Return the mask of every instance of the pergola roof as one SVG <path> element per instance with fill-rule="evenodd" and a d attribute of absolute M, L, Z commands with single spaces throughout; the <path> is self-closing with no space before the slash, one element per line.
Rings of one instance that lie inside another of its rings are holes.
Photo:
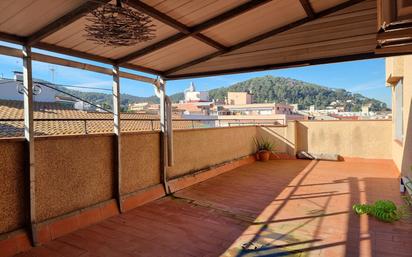
<path fill-rule="evenodd" d="M 260 70 L 283 67 L 379 57 L 375 52 L 377 25 L 377 8 L 375 0 L 265 0 L 256 1 L 236 0 L 183 0 L 179 1 L 161 0 L 127 0 L 128 5 L 151 16 L 156 26 L 156 37 L 150 41 L 127 47 L 110 47 L 97 45 L 84 37 L 84 27 L 87 22 L 85 15 L 105 1 L 99 0 L 86 1 L 82 0 L 17 0 L 0 1 L 0 39 L 29 45 L 33 47 L 93 60 L 163 76 L 170 79 Z"/>

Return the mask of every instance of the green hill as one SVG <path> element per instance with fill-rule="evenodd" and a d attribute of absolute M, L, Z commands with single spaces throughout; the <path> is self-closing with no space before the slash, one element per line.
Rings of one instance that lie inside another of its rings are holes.
<path fill-rule="evenodd" d="M 209 91 L 209 96 L 211 100 L 224 99 L 227 95 L 227 91 L 238 92 L 250 91 L 254 95 L 254 99 L 256 103 L 286 102 L 290 104 L 299 104 L 299 108 L 308 109 L 310 105 L 315 105 L 317 109 L 324 109 L 334 101 L 338 100 L 346 105 L 352 111 L 361 111 L 361 105 L 371 103 L 371 111 L 379 111 L 388 110 L 386 104 L 378 100 L 365 97 L 360 94 L 350 92 L 344 89 L 334 89 L 290 78 L 267 76 L 250 79 L 242 82 L 237 83 L 231 86 L 214 89 Z M 173 99 L 177 101 L 184 97 L 176 94 Z"/>
<path fill-rule="evenodd" d="M 98 104 L 107 109 L 112 109 L 112 104 L 113 98 L 112 94 L 93 92 L 89 92 L 70 89 L 63 86 L 62 85 L 59 89 L 77 97 L 95 104 Z M 128 94 L 121 94 L 121 104 L 123 111 L 127 111 L 127 106 L 131 103 L 140 102 L 159 103 L 159 98 L 155 96 L 145 97 L 141 97 Z M 57 95 L 64 95 L 66 94 L 60 93 Z"/>
<path fill-rule="evenodd" d="M 371 111 L 380 111 L 389 110 L 384 102 L 374 99 L 365 97 L 360 94 L 350 92 L 344 89 L 334 89 L 290 78 L 267 76 L 250 79 L 230 86 L 213 89 L 209 91 L 210 100 L 221 100 L 226 97 L 228 91 L 237 92 L 241 92 L 250 91 L 254 96 L 255 103 L 286 102 L 292 104 L 298 104 L 301 109 L 308 109 L 310 105 L 315 105 L 317 109 L 323 109 L 330 105 L 333 101 L 339 100 L 347 105 L 347 109 L 354 111 L 360 111 L 363 104 L 371 104 Z M 103 93 L 87 92 L 64 88 L 63 90 L 78 97 L 110 108 L 112 104 L 112 95 Z M 138 102 L 142 102 L 159 103 L 157 96 L 144 97 L 140 97 L 127 94 L 121 94 L 121 106 L 126 107 L 129 103 Z M 183 93 L 177 93 L 170 96 L 173 102 L 177 102 L 184 99 Z"/>

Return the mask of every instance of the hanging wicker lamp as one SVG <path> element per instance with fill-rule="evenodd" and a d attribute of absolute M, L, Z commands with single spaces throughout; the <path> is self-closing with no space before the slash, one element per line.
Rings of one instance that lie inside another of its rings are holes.
<path fill-rule="evenodd" d="M 87 39 L 101 45 L 112 46 L 130 46 L 135 44 L 153 39 L 155 36 L 155 26 L 152 22 L 152 18 L 144 14 L 122 4 L 122 0 L 117 0 L 115 5 L 108 3 L 92 11 L 86 18 L 90 23 L 85 26 L 86 36 Z"/>

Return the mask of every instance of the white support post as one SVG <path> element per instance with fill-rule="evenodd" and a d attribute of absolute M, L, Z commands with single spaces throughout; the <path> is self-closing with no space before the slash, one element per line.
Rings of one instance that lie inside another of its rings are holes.
<path fill-rule="evenodd" d="M 121 195 L 121 180 L 122 176 L 121 161 L 121 122 L 120 111 L 121 113 L 120 106 L 120 83 L 119 68 L 116 64 L 113 67 L 113 105 L 114 123 L 115 145 L 115 152 L 116 156 L 115 161 L 115 171 L 116 189 L 116 193 L 115 191 L 118 207 L 120 212 L 123 212 L 123 207 Z"/>
<path fill-rule="evenodd" d="M 169 188 L 167 184 L 167 137 L 166 111 L 165 90 L 165 82 L 161 79 L 160 79 L 156 82 L 156 86 L 158 90 L 159 94 L 160 106 L 159 110 L 160 120 L 160 157 L 161 177 L 165 190 L 166 194 L 169 194 L 170 192 Z"/>
<path fill-rule="evenodd" d="M 26 176 L 28 177 L 29 185 L 28 195 L 29 197 L 29 209 L 30 227 L 30 231 L 32 243 L 35 247 L 38 244 L 37 239 L 36 221 L 35 198 L 35 165 L 34 132 L 33 109 L 33 89 L 32 70 L 32 66 L 31 47 L 27 46 L 23 46 L 23 78 L 24 100 L 24 134 L 26 145 L 25 152 L 26 150 Z"/>

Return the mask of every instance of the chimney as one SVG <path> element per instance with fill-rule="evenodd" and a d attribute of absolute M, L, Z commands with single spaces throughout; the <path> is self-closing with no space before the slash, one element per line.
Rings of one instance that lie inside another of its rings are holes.
<path fill-rule="evenodd" d="M 23 81 L 23 73 L 19 71 L 14 71 L 14 80 L 17 81 Z"/>

